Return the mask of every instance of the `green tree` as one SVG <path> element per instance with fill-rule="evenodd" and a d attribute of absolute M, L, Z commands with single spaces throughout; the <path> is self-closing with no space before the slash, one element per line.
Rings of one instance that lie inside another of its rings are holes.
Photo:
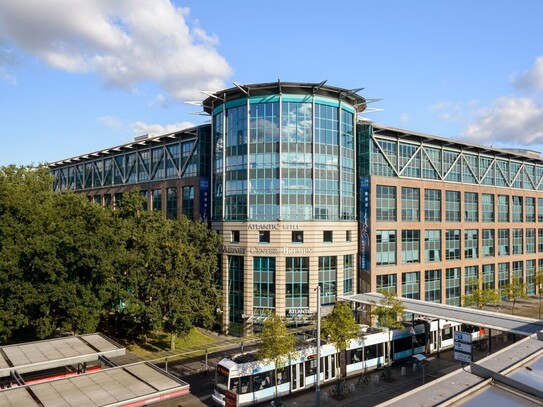
<path fill-rule="evenodd" d="M 510 283 L 504 285 L 501 289 L 502 294 L 508 298 L 508 299 L 513 301 L 511 312 L 514 316 L 514 311 L 517 300 L 522 299 L 527 299 L 528 297 L 526 294 L 526 284 L 518 277 L 514 277 Z"/>
<path fill-rule="evenodd" d="M 217 259 L 216 254 L 221 241 L 220 237 L 203 222 L 194 222 L 184 217 L 178 220 L 166 220 L 160 212 L 143 210 L 143 199 L 137 190 L 124 196 L 117 216 L 118 228 L 123 234 L 122 254 L 119 258 L 116 279 L 120 288 L 116 320 L 119 332 L 143 337 L 152 330 L 161 330 L 170 334 L 170 348 L 174 350 L 176 337 L 187 335 L 194 326 L 211 327 L 215 319 L 215 312 L 220 300 L 218 291 L 214 283 L 217 270 Z"/>
<path fill-rule="evenodd" d="M 275 395 L 276 402 L 279 400 L 278 393 L 278 369 L 284 367 L 289 359 L 293 358 L 297 353 L 295 348 L 296 338 L 294 335 L 288 333 L 284 319 L 274 314 L 270 314 L 263 323 L 260 339 L 257 352 L 258 357 L 267 362 L 273 362 L 275 368 L 274 373 Z M 280 405 L 280 403 L 275 403 L 275 405 Z"/>
<path fill-rule="evenodd" d="M 25 329 L 27 337 L 47 338 L 56 330 L 68 330 L 81 333 L 95 331 L 105 307 L 110 300 L 109 295 L 112 269 L 111 260 L 115 246 L 110 213 L 88 202 L 85 197 L 70 193 L 54 193 L 52 189 L 52 178 L 45 167 L 36 168 L 11 166 L 0 168 L 0 276 L 1 312 L 0 335 L 5 342 Z"/>
<path fill-rule="evenodd" d="M 397 296 L 396 292 L 392 290 L 379 290 L 379 293 L 384 296 L 379 303 L 372 302 L 372 308 L 371 315 L 377 318 L 379 326 L 391 329 L 404 329 L 401 321 L 405 308 L 402 301 Z"/>
<path fill-rule="evenodd" d="M 472 279 L 467 282 L 471 287 L 471 292 L 468 294 L 462 297 L 464 306 L 474 306 L 478 309 L 482 309 L 486 305 L 499 303 L 501 298 L 499 292 L 495 289 L 485 288 L 481 288 L 481 281 L 478 279 Z"/>
<path fill-rule="evenodd" d="M 330 314 L 322 321 L 322 334 L 328 342 L 334 345 L 337 351 L 337 355 L 339 356 L 340 374 L 337 379 L 337 390 L 336 394 L 341 395 L 340 377 L 346 376 L 346 356 L 345 351 L 348 347 L 351 340 L 359 337 L 360 327 L 359 327 L 350 308 L 349 303 L 345 302 L 337 302 Z"/>

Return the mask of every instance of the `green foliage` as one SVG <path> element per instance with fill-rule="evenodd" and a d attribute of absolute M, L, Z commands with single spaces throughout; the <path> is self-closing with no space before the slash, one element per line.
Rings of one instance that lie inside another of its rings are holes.
<path fill-rule="evenodd" d="M 501 288 L 501 291 L 504 296 L 507 296 L 508 299 L 513 301 L 511 312 L 514 316 L 514 311 L 517 300 L 522 299 L 527 299 L 528 297 L 526 294 L 526 284 L 522 282 L 519 277 L 514 277 L 512 281 Z"/>
<path fill-rule="evenodd" d="M 52 178 L 46 168 L 30 168 L 10 166 L 0 168 L 0 341 L 12 341 L 22 329 L 39 339 L 48 337 L 57 330 L 85 333 L 95 331 L 100 323 L 113 324 L 119 336 L 126 338 L 144 336 L 156 329 L 180 336 L 186 335 L 193 326 L 210 327 L 214 321 L 214 313 L 219 301 L 218 291 L 213 284 L 217 267 L 217 252 L 221 239 L 202 222 L 165 220 L 161 212 L 143 211 L 143 199 L 138 190 L 125 194 L 119 208 L 114 211 L 89 202 L 85 196 L 68 192 L 56 193 L 52 191 Z"/>
<path fill-rule="evenodd" d="M 358 337 L 360 329 L 347 302 L 338 302 L 331 313 L 322 322 L 322 335 L 339 350 L 344 350 L 348 347 L 350 340 Z"/>
<path fill-rule="evenodd" d="M 399 318 L 403 315 L 405 308 L 401 300 L 397 296 L 396 292 L 389 290 L 381 290 L 378 292 L 384 296 L 379 303 L 372 302 L 372 310 L 371 315 L 377 318 L 379 326 L 394 329 L 400 329 L 404 328 Z"/>
<path fill-rule="evenodd" d="M 481 288 L 481 281 L 478 279 L 474 279 L 467 282 L 472 288 L 471 293 L 463 296 L 463 302 L 464 306 L 474 306 L 478 309 L 482 309 L 486 305 L 499 303 L 501 298 L 498 290 L 494 289 L 485 288 Z"/>
<path fill-rule="evenodd" d="M 294 335 L 288 333 L 284 319 L 274 314 L 270 314 L 263 323 L 262 331 L 260 335 L 261 340 L 259 344 L 257 353 L 259 358 L 267 361 L 271 361 L 275 364 L 276 368 L 283 366 L 289 358 L 296 353 L 295 345 L 296 343 L 296 339 Z"/>
<path fill-rule="evenodd" d="M 268 362 L 273 362 L 275 366 L 275 393 L 276 399 L 278 394 L 278 379 L 277 370 L 285 365 L 289 358 L 296 357 L 297 352 L 295 348 L 296 338 L 294 335 L 288 333 L 284 319 L 274 314 L 270 314 L 263 323 L 262 330 L 260 337 L 261 341 L 258 345 L 257 355 L 261 359 Z"/>

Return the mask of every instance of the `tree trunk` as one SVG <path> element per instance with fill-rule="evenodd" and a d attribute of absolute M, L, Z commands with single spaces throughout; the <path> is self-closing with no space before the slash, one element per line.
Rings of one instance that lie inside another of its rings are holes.
<path fill-rule="evenodd" d="M 513 299 L 513 303 L 511 313 L 512 311 L 512 315 L 514 315 L 514 310 L 516 302 L 516 299 Z"/>
<path fill-rule="evenodd" d="M 170 350 L 173 351 L 175 350 L 175 346 L 176 334 L 172 333 L 171 333 L 170 340 Z"/>
<path fill-rule="evenodd" d="M 541 292 L 539 292 L 539 319 L 541 319 L 542 311 L 542 299 Z"/>

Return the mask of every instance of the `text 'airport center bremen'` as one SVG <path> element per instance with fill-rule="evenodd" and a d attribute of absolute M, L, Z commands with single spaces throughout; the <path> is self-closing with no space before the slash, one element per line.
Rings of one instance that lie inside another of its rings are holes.
<path fill-rule="evenodd" d="M 224 238 L 219 255 L 222 303 L 221 313 L 225 331 L 233 335 L 249 335 L 270 309 L 295 324 L 305 324 L 317 309 L 316 286 L 321 285 L 321 305 L 333 305 L 339 296 L 392 288 L 401 297 L 458 305 L 478 278 L 484 288 L 500 288 L 517 277 L 526 283 L 527 294 L 535 294 L 534 274 L 543 264 L 543 160 L 538 152 L 527 150 L 507 150 L 472 144 L 371 123 L 359 116 L 369 101 L 354 91 L 316 83 L 287 83 L 279 82 L 237 86 L 214 93 L 203 101 L 203 111 L 211 116 L 211 123 L 163 135 L 138 137 L 131 143 L 50 163 L 57 191 L 70 189 L 84 194 L 101 206 L 115 205 L 125 192 L 138 187 L 146 197 L 148 210 L 161 210 L 168 219 L 185 215 L 192 219 L 203 218 Z"/>

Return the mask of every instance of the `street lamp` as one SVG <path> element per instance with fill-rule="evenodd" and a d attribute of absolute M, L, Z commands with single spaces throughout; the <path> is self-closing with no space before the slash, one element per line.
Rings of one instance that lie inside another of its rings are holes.
<path fill-rule="evenodd" d="M 316 378 L 316 395 L 315 406 L 320 407 L 320 324 L 321 320 L 320 299 L 321 295 L 320 294 L 321 288 L 319 284 L 315 289 L 317 293 L 317 355 Z"/>

